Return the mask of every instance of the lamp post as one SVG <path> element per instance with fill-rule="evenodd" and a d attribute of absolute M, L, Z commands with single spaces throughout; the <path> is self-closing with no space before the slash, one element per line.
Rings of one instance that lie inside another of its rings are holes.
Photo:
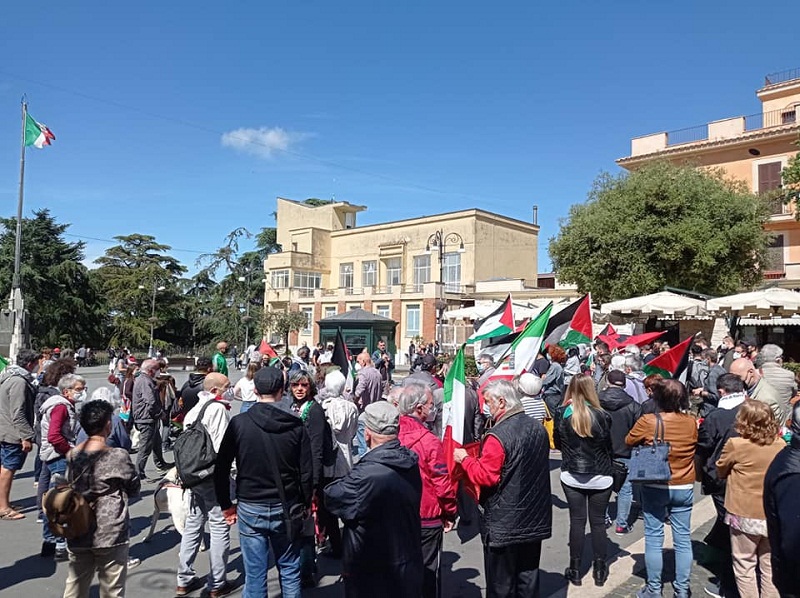
<path fill-rule="evenodd" d="M 440 291 L 441 295 L 437 297 L 437 317 L 438 331 L 437 335 L 441 345 L 443 341 L 442 337 L 443 327 L 443 313 L 446 306 L 446 301 L 444 297 L 445 290 L 444 281 L 444 257 L 446 249 L 448 245 L 453 245 L 457 246 L 456 252 L 461 253 L 465 253 L 464 240 L 458 233 L 452 232 L 445 234 L 441 228 L 429 236 L 426 245 L 425 252 L 431 255 L 433 247 L 437 249 L 437 253 L 439 264 L 439 277 Z"/>
<path fill-rule="evenodd" d="M 157 291 L 161 291 L 165 290 L 166 286 L 159 286 L 160 279 L 153 279 L 153 288 L 151 306 L 150 329 L 150 336 L 148 354 L 148 358 L 152 358 L 154 355 L 154 346 L 153 348 L 154 336 L 155 313 L 156 295 Z M 137 285 L 140 290 L 147 288 L 143 285 Z"/>

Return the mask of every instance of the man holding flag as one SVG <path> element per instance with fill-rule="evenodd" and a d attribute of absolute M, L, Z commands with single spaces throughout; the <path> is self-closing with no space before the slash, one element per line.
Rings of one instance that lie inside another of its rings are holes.
<path fill-rule="evenodd" d="M 487 598 L 511 598 L 519 596 L 539 597 L 539 566 L 542 541 L 550 537 L 552 532 L 552 508 L 549 471 L 549 437 L 542 424 L 525 415 L 521 402 L 513 386 L 507 380 L 491 380 L 484 389 L 483 394 L 494 424 L 483 440 L 478 457 L 471 457 L 464 448 L 453 448 L 453 460 L 460 465 L 470 482 L 480 487 L 480 501 L 483 507 L 482 539 L 484 547 L 484 561 L 487 584 Z"/>

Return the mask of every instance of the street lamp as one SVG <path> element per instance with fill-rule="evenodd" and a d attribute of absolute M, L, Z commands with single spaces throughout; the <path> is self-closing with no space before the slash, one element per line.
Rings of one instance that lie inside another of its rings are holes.
<path fill-rule="evenodd" d="M 154 325 L 156 320 L 155 315 L 155 309 L 156 295 L 157 291 L 163 291 L 167 287 L 157 285 L 161 281 L 158 279 L 153 279 L 153 287 L 151 308 L 150 327 L 150 337 L 148 353 L 148 358 L 152 358 L 154 355 L 154 349 L 153 345 L 154 337 Z M 143 285 L 137 285 L 140 290 L 147 288 Z"/>
<path fill-rule="evenodd" d="M 437 301 L 436 305 L 437 309 L 438 335 L 441 344 L 443 328 L 443 313 L 446 306 L 446 301 L 444 297 L 445 290 L 444 281 L 444 259 L 445 251 L 448 245 L 452 245 L 457 246 L 456 253 L 465 253 L 464 239 L 458 233 L 452 232 L 445 234 L 441 228 L 430 235 L 427 241 L 425 249 L 425 254 L 431 254 L 433 249 L 436 248 L 439 262 L 439 280 L 441 292 L 441 296 L 437 297 Z"/>

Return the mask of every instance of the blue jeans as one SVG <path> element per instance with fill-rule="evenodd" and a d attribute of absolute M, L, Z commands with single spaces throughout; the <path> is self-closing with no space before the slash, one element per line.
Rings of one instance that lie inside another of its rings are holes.
<path fill-rule="evenodd" d="M 675 579 L 673 589 L 677 598 L 689 597 L 690 585 L 690 576 L 693 558 L 691 542 L 691 515 L 693 503 L 693 488 L 683 489 L 662 488 L 644 485 L 640 488 L 644 521 L 645 545 L 645 561 L 647 572 L 647 587 L 649 591 L 660 595 L 662 586 L 664 523 L 668 517 L 671 525 L 675 558 Z"/>
<path fill-rule="evenodd" d="M 631 480 L 627 479 L 617 494 L 616 506 L 617 508 L 616 525 L 620 527 L 628 525 L 628 520 L 632 504 L 633 492 Z M 630 462 L 630 458 L 620 458 L 618 457 L 614 460 L 624 463 L 627 467 Z"/>
<path fill-rule="evenodd" d="M 287 533 L 283 509 L 280 504 L 270 505 L 248 503 L 239 501 L 237 510 L 240 547 L 245 570 L 245 585 L 243 598 L 267 598 L 267 573 L 270 542 L 276 554 L 275 560 L 278 570 L 282 594 L 283 598 L 301 598 L 300 549 L 300 541 L 290 542 Z"/>
<path fill-rule="evenodd" d="M 256 401 L 243 401 L 240 408 L 239 413 L 240 414 L 245 413 L 254 405 Z"/>
<path fill-rule="evenodd" d="M 357 454 L 359 457 L 364 455 L 367 451 L 367 445 L 365 437 L 365 424 L 362 417 L 359 417 L 357 425 L 357 429 L 356 438 L 358 447 Z"/>
<path fill-rule="evenodd" d="M 49 477 L 49 482 L 47 486 L 47 490 L 54 488 L 56 484 L 56 474 L 65 475 L 67 467 L 67 462 L 65 457 L 61 457 L 56 460 L 49 463 L 43 463 L 43 472 L 47 470 Z M 55 536 L 50 530 L 46 519 L 43 523 L 43 538 L 44 542 L 55 543 L 57 548 L 66 548 L 66 540 Z"/>

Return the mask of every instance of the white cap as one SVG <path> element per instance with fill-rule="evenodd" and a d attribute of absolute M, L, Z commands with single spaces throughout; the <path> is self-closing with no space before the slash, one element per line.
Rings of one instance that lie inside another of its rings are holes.
<path fill-rule="evenodd" d="M 541 392 L 543 381 L 540 377 L 530 373 L 523 373 L 519 378 L 517 384 L 520 391 L 527 396 L 536 396 Z"/>

